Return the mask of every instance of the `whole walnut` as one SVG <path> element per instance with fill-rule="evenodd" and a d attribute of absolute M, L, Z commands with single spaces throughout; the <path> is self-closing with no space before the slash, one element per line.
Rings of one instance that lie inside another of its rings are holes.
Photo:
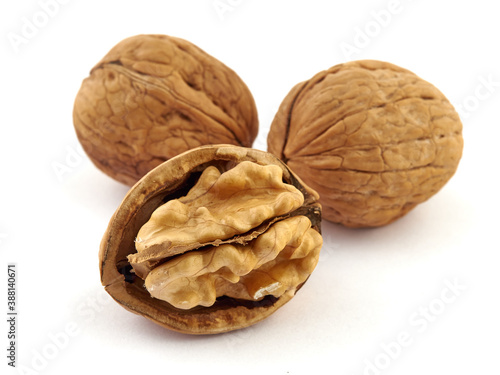
<path fill-rule="evenodd" d="M 75 100 L 73 118 L 77 136 L 88 156 L 99 169 L 120 182 L 131 185 L 156 166 L 178 154 L 198 146 L 219 143 L 250 147 L 258 133 L 258 118 L 254 100 L 248 88 L 236 73 L 219 61 L 188 41 L 164 35 L 139 35 L 125 39 L 112 48 L 108 53 L 91 71 L 89 77 L 84 80 Z"/>
<path fill-rule="evenodd" d="M 311 187 L 319 193 L 325 219 L 351 227 L 373 227 L 388 224 L 404 215 L 418 204 L 426 200 L 440 190 L 456 171 L 463 150 L 462 125 L 458 115 L 446 97 L 435 87 L 410 71 L 386 62 L 366 60 L 336 65 L 317 74 L 307 81 L 297 84 L 284 99 L 272 123 L 268 138 L 268 151 L 280 158 Z"/>

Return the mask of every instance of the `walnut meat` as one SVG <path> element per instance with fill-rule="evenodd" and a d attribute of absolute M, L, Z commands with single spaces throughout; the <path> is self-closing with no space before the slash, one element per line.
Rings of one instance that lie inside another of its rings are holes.
<path fill-rule="evenodd" d="M 124 307 L 172 330 L 195 334 L 219 333 L 245 327 L 262 320 L 291 299 L 311 275 L 318 261 L 322 242 L 320 231 L 321 213 L 317 193 L 305 185 L 279 160 L 269 153 L 252 149 L 227 145 L 199 147 L 181 154 L 165 162 L 148 173 L 131 189 L 114 215 L 103 238 L 100 249 L 101 281 L 110 295 Z"/>
<path fill-rule="evenodd" d="M 428 199 L 443 187 L 456 171 L 463 150 L 462 125 L 458 115 L 448 100 L 437 88 L 407 70 L 386 62 L 363 60 L 334 66 L 295 86 L 283 101 L 273 121 L 268 137 L 268 151 L 285 161 L 305 182 L 319 193 L 325 219 L 352 227 L 369 227 L 385 225 L 404 215 L 418 204 Z"/>
<path fill-rule="evenodd" d="M 73 117 L 75 130 L 83 148 L 96 166 L 110 176 L 121 182 L 131 185 L 156 166 L 178 154 L 201 145 L 222 143 L 250 147 L 258 133 L 258 118 L 254 100 L 248 88 L 235 72 L 188 41 L 164 35 L 140 35 L 121 40 L 91 71 L 89 77 L 84 80 L 75 99 Z"/>

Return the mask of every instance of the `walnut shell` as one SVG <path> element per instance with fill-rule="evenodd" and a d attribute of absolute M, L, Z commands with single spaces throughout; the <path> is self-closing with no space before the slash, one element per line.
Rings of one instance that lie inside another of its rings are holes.
<path fill-rule="evenodd" d="M 124 184 L 132 185 L 146 173 L 164 161 L 189 149 L 202 145 L 222 143 L 250 147 L 257 136 L 258 120 L 255 102 L 248 88 L 235 72 L 188 41 L 164 35 L 139 35 L 125 39 L 112 48 L 108 53 L 91 71 L 89 77 L 84 80 L 75 100 L 73 115 L 74 125 L 79 141 L 94 164 L 105 173 Z"/>
<path fill-rule="evenodd" d="M 306 281 L 317 263 L 322 242 L 320 234 L 321 209 L 317 201 L 318 195 L 289 170 L 285 164 L 268 152 L 229 145 L 200 146 L 185 152 L 161 164 L 147 174 L 132 187 L 112 217 L 102 240 L 99 253 L 101 281 L 107 292 L 120 304 L 128 310 L 141 315 L 168 329 L 191 334 L 211 334 L 229 331 L 249 326 L 265 318 L 289 301 Z"/>
<path fill-rule="evenodd" d="M 361 60 L 334 66 L 313 76 L 310 80 L 297 84 L 284 99 L 272 123 L 268 138 L 268 151 L 285 161 L 305 182 L 319 193 L 325 219 L 351 227 L 374 227 L 391 223 L 440 190 L 456 171 L 463 150 L 462 125 L 458 115 L 448 100 L 437 88 L 405 69 L 386 62 L 367 60 Z"/>

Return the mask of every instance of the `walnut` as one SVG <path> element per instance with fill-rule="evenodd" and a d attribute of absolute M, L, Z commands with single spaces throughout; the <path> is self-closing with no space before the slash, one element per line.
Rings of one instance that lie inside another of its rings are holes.
<path fill-rule="evenodd" d="M 178 154 L 201 145 L 222 143 L 250 147 L 255 139 L 258 131 L 258 118 L 254 100 L 248 88 L 235 72 L 188 41 L 164 35 L 137 35 L 123 40 L 110 50 L 106 55 L 91 71 L 89 77 L 84 80 L 75 100 L 73 115 L 74 125 L 79 141 L 93 163 L 106 174 L 125 184 L 132 185 L 146 173 L 164 161 Z"/>
<path fill-rule="evenodd" d="M 272 123 L 268 138 L 268 151 L 285 161 L 305 182 L 319 193 L 325 219 L 352 227 L 371 227 L 385 225 L 404 215 L 419 203 L 423 202 L 440 190 L 456 171 L 463 150 L 462 125 L 458 115 L 448 100 L 437 88 L 407 70 L 385 62 L 364 60 L 334 66 L 295 86 L 284 99 Z"/>
<path fill-rule="evenodd" d="M 108 293 L 125 308 L 172 330 L 194 334 L 209 334 L 230 331 L 248 326 L 265 318 L 289 301 L 308 279 L 317 264 L 322 243 L 320 232 L 321 211 L 317 193 L 308 187 L 279 160 L 267 152 L 230 145 L 214 145 L 195 148 L 170 159 L 149 172 L 130 190 L 113 216 L 101 243 L 100 252 L 101 281 Z"/>

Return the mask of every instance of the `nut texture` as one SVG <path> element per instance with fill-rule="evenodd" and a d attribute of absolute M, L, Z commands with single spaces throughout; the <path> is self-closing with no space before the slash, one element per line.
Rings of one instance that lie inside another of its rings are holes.
<path fill-rule="evenodd" d="M 267 152 L 229 145 L 199 147 L 181 154 L 165 162 L 148 173 L 131 189 L 113 216 L 102 240 L 99 254 L 102 283 L 109 294 L 125 308 L 172 330 L 194 334 L 218 333 L 246 327 L 265 318 L 291 299 L 312 273 L 317 263 L 322 243 L 320 232 L 321 212 L 317 193 L 305 185 L 279 160 Z"/>
<path fill-rule="evenodd" d="M 273 121 L 268 137 L 268 151 L 285 161 L 305 182 L 319 193 L 325 219 L 352 227 L 371 227 L 385 225 L 404 215 L 418 204 L 428 199 L 443 187 L 456 171 L 463 150 L 462 125 L 458 115 L 447 99 L 437 88 L 407 70 L 386 62 L 367 60 L 362 60 L 334 66 L 295 86 L 284 99 Z"/>
<path fill-rule="evenodd" d="M 250 147 L 258 133 L 258 118 L 254 100 L 248 88 L 235 72 L 188 41 L 164 35 L 139 35 L 125 39 L 112 48 L 108 53 L 91 71 L 89 77 L 84 80 L 75 100 L 73 114 L 74 126 L 80 143 L 94 164 L 108 175 L 125 184 L 132 185 L 146 173 L 164 161 L 180 153 L 201 145 L 224 143 Z"/>

